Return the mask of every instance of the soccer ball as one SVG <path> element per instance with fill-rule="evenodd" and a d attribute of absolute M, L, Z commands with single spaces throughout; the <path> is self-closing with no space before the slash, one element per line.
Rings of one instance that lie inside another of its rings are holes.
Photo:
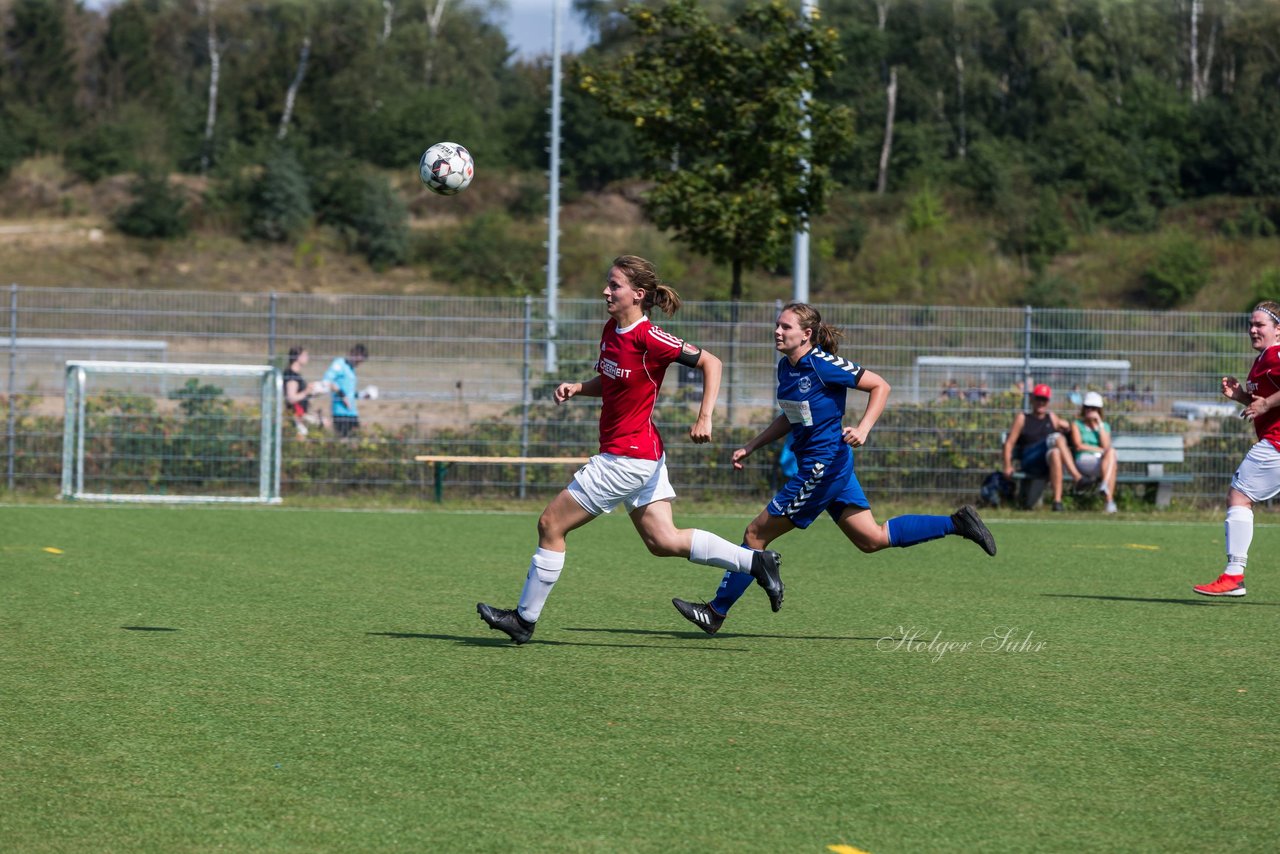
<path fill-rule="evenodd" d="M 419 170 L 420 178 L 426 187 L 437 194 L 446 195 L 456 194 L 467 188 L 474 176 L 474 159 L 466 148 L 454 142 L 439 142 L 428 148 L 420 158 Z"/>

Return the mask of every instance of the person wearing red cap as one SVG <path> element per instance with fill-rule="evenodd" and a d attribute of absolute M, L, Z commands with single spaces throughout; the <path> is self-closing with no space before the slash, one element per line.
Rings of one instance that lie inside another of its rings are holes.
<path fill-rule="evenodd" d="M 1053 493 L 1052 510 L 1063 511 L 1062 495 L 1065 469 L 1078 483 L 1083 477 L 1076 466 L 1064 435 L 1070 433 L 1070 423 L 1048 409 L 1053 392 L 1047 384 L 1038 384 L 1031 391 L 1031 411 L 1017 413 L 1003 446 L 1003 472 L 1007 478 L 1013 476 L 1015 452 L 1021 468 L 1028 478 L 1049 480 Z"/>

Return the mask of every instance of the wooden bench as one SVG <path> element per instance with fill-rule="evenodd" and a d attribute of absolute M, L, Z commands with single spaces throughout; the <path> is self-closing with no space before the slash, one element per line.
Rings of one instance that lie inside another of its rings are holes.
<path fill-rule="evenodd" d="M 435 499 L 437 503 L 442 503 L 445 474 L 449 465 L 454 463 L 523 465 L 530 464 L 568 464 L 581 465 L 588 462 L 589 457 L 520 457 L 445 455 L 416 455 L 414 461 L 434 464 L 434 481 Z"/>
<path fill-rule="evenodd" d="M 1165 463 L 1183 463 L 1185 459 L 1184 437 L 1179 434 L 1135 434 L 1113 436 L 1112 441 L 1120 466 L 1117 476 L 1117 483 L 1135 483 L 1154 484 L 1156 488 L 1156 507 L 1168 507 L 1171 501 L 1174 484 L 1192 482 L 1194 476 L 1189 473 L 1169 473 L 1164 470 Z M 1126 464 L 1146 464 L 1145 472 L 1127 471 L 1122 467 Z"/>
<path fill-rule="evenodd" d="M 1170 503 L 1174 484 L 1192 482 L 1193 474 L 1165 472 L 1164 465 L 1171 463 L 1181 463 L 1185 461 L 1184 437 L 1180 434 L 1128 434 L 1112 436 L 1112 444 L 1116 451 L 1118 464 L 1117 483 L 1154 485 L 1156 489 L 1155 502 L 1157 507 L 1168 507 Z M 1039 501 L 1048 479 L 1029 478 L 1023 471 L 1014 471 L 1015 480 L 1024 481 L 1022 496 L 1024 506 L 1032 507 Z M 1125 470 L 1125 464 L 1145 465 L 1145 471 Z M 1006 433 L 1001 435 L 1001 446 L 1008 439 Z M 1064 481 L 1071 481 L 1070 475 L 1064 472 Z"/>

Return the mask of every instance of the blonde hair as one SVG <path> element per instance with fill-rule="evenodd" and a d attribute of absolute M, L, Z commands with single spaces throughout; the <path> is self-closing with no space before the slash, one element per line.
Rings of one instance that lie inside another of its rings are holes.
<path fill-rule="evenodd" d="M 645 291 L 642 307 L 646 313 L 656 306 L 667 316 L 673 315 L 681 306 L 682 302 L 677 292 L 669 286 L 661 282 L 654 265 L 647 260 L 633 255 L 621 255 L 614 259 L 612 266 L 621 270 L 633 287 Z"/>
<path fill-rule="evenodd" d="M 782 311 L 789 311 L 796 315 L 801 328 L 812 332 L 812 342 L 826 352 L 833 354 L 837 352 L 838 345 L 843 333 L 837 328 L 822 321 L 821 315 L 815 308 L 808 304 L 799 302 L 793 302 L 783 306 Z"/>
<path fill-rule="evenodd" d="M 1276 326 L 1280 326 L 1280 303 L 1268 299 L 1257 304 L 1251 312 L 1261 311 L 1269 315 L 1272 319 Z"/>

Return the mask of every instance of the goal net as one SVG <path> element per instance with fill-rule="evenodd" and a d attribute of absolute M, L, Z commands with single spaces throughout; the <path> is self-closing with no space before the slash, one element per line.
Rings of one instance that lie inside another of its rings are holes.
<path fill-rule="evenodd" d="M 65 499 L 165 503 L 196 502 L 279 503 L 282 394 L 281 372 L 271 366 L 159 363 L 75 360 L 66 362 L 62 495 Z"/>

